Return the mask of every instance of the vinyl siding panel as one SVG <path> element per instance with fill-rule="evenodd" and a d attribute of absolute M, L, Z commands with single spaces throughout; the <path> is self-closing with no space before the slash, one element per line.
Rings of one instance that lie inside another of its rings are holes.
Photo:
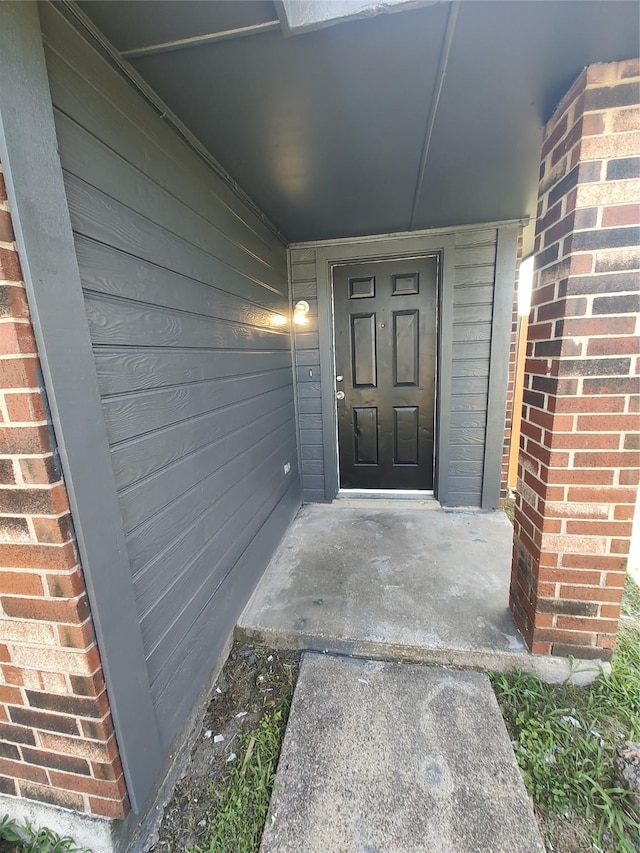
<path fill-rule="evenodd" d="M 482 493 L 489 383 L 497 230 L 493 228 L 479 231 L 461 231 L 456 234 L 454 268 L 454 304 L 450 417 L 449 503 L 455 505 L 480 506 Z"/>
<path fill-rule="evenodd" d="M 149 105 L 54 11 L 46 7 L 43 17 L 46 56 L 60 153 L 97 372 L 153 699 L 165 749 L 184 725 L 241 610 L 300 503 L 301 487 L 297 458 L 291 334 L 272 322 L 274 314 L 288 314 L 287 251 L 265 223 L 172 132 Z M 311 396 L 301 412 L 310 433 L 317 428 L 318 410 Z M 318 477 L 318 460 L 303 455 L 311 477 Z M 283 463 L 291 462 L 291 472 L 285 477 Z"/>
<path fill-rule="evenodd" d="M 291 248 L 290 253 L 290 271 L 292 299 L 294 304 L 300 300 L 306 300 L 310 306 L 306 326 L 295 328 L 295 362 L 297 402 L 300 426 L 300 448 L 302 460 L 302 479 L 304 500 L 308 502 L 325 501 L 324 484 L 324 464 L 323 443 L 320 356 L 319 349 L 316 262 L 315 249 L 301 249 Z M 315 421 L 307 421 L 309 415 L 317 416 Z M 313 460 L 312 468 L 306 460 Z"/>

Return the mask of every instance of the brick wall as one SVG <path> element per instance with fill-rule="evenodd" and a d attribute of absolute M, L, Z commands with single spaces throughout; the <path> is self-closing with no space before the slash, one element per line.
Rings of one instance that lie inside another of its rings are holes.
<path fill-rule="evenodd" d="M 504 506 L 507 498 L 508 488 L 509 467 L 513 420 L 518 344 L 519 317 L 518 312 L 518 293 L 519 271 L 522 260 L 523 240 L 523 232 L 521 227 L 518 233 L 517 255 L 512 310 L 512 317 L 509 356 L 508 377 L 507 400 L 502 457 L 500 498 L 500 506 Z"/>
<path fill-rule="evenodd" d="M 528 339 L 510 607 L 533 652 L 608 658 L 615 643 L 640 463 L 638 448 L 640 382 L 638 375 L 639 332 L 640 114 L 640 60 L 591 66 L 582 73 L 546 126 L 542 150 L 536 235 L 536 268 Z"/>
<path fill-rule="evenodd" d="M 80 566 L 74 544 L 69 505 L 56 454 L 40 374 L 38 357 L 0 168 L 0 793 L 36 800 L 100 816 L 123 818 L 128 810 L 126 791 L 109 712 L 109 706 Z"/>

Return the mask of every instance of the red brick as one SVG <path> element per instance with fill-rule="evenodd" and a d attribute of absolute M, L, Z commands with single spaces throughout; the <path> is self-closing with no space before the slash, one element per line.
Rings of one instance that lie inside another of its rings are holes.
<path fill-rule="evenodd" d="M 67 569 L 72 567 L 76 564 L 75 553 L 72 543 L 68 543 L 64 545 L 44 545 L 22 544 L 18 545 L 0 544 L 0 566 L 15 568 L 61 569 Z"/>
<path fill-rule="evenodd" d="M 541 568 L 539 572 L 539 579 L 551 583 L 578 584 L 582 584 L 586 585 L 591 584 L 595 585 L 599 584 L 602 576 L 601 571 L 591 571 L 578 569 L 562 568 Z"/>
<path fill-rule="evenodd" d="M 50 514 L 57 515 L 68 511 L 69 507 L 66 492 L 62 483 L 50 488 L 28 488 L 7 490 L 3 492 L 3 508 L 5 512 L 21 515 L 29 515 L 34 514 L 43 515 Z"/>
<path fill-rule="evenodd" d="M 606 536 L 630 536 L 631 532 L 631 523 L 627 522 L 610 522 L 580 519 L 575 521 L 567 520 L 567 533 L 573 535 L 597 536 L 601 535 Z"/>
<path fill-rule="evenodd" d="M 92 774 L 97 779 L 105 781 L 116 781 L 123 775 L 123 771 L 120 759 L 116 757 L 115 761 L 109 762 L 92 762 L 91 765 Z"/>
<path fill-rule="evenodd" d="M 7 776 L 19 779 L 48 784 L 46 771 L 42 768 L 31 766 L 20 761 L 16 761 L 3 758 L 0 758 L 0 773 Z"/>
<path fill-rule="evenodd" d="M 26 596 L 39 596 L 43 595 L 43 588 L 41 579 L 39 575 L 21 572 L 0 572 L 0 593 L 4 594 Z"/>
<path fill-rule="evenodd" d="M 25 743 L 30 746 L 34 746 L 36 741 L 35 737 L 31 729 L 26 729 L 21 726 L 4 725 L 6 724 L 0 724 L 0 738 L 8 743 L 17 743 L 21 744 Z"/>
<path fill-rule="evenodd" d="M 23 747 L 22 752 L 24 761 L 30 764 L 45 768 L 50 768 L 76 774 L 81 774 L 89 777 L 91 772 L 89 764 L 86 760 L 72 756 L 54 753 L 39 749 L 31 749 L 27 747 Z"/>
<path fill-rule="evenodd" d="M 66 600 L 50 600 L 34 598 L 16 598 L 2 597 L 1 602 L 6 615 L 13 617 L 54 622 L 64 622 L 74 624 L 83 622 L 88 618 L 89 612 L 85 595 L 76 599 Z"/>
<path fill-rule="evenodd" d="M 610 206 L 603 209 L 602 218 L 602 227 L 611 227 L 640 224 L 640 204 L 622 205 Z"/>
<path fill-rule="evenodd" d="M 609 431 L 625 432 L 626 431 L 635 431 L 638 427 L 638 418 L 634 415 L 627 415 L 623 414 L 613 415 L 599 415 L 579 415 L 577 423 L 577 431 L 591 431 L 591 430 L 604 432 Z M 619 462 L 613 464 L 623 464 L 623 459 Z"/>
<path fill-rule="evenodd" d="M 5 401 L 10 421 L 17 422 L 44 421 L 46 417 L 41 394 L 30 392 L 28 393 L 7 393 L 5 396 Z"/>
<path fill-rule="evenodd" d="M 591 273 L 593 270 L 593 255 L 589 253 L 584 253 L 580 254 L 575 254 L 571 256 L 569 271 L 569 275 L 583 275 Z M 575 201 L 573 206 L 575 206 Z"/>
<path fill-rule="evenodd" d="M 635 486 L 639 485 L 640 481 L 640 470 L 623 470 L 619 472 L 619 482 L 621 486 Z"/>
<path fill-rule="evenodd" d="M 125 818 L 130 810 L 128 799 L 123 802 L 89 796 L 90 811 L 94 814 L 109 818 L 121 820 Z"/>
<path fill-rule="evenodd" d="M 588 343 L 586 356 L 617 355 L 621 355 L 626 354 L 633 355 L 637 354 L 639 345 L 637 338 L 631 337 L 625 337 L 621 338 L 593 338 Z"/>
<path fill-rule="evenodd" d="M 635 318 L 628 316 L 613 317 L 609 316 L 602 316 L 583 319 L 579 318 L 569 318 L 564 321 L 563 328 L 564 335 L 586 337 L 592 336 L 625 335 L 633 335 L 635 330 Z"/>
<path fill-rule="evenodd" d="M 545 479 L 552 484 L 563 484 L 568 486 L 577 485 L 597 485 L 608 486 L 613 485 L 614 476 L 613 471 L 606 468 L 600 469 L 587 468 L 549 469 Z M 588 454 L 582 454 L 584 457 Z"/>
<path fill-rule="evenodd" d="M 600 612 L 601 617 L 604 619 L 613 619 L 617 620 L 620 618 L 621 610 L 620 604 L 613 605 L 612 603 L 607 605 L 602 605 Z"/>
<path fill-rule="evenodd" d="M 105 741 L 109 739 L 113 733 L 113 728 L 110 718 L 106 717 L 103 721 L 97 721 L 84 719 L 80 721 L 80 725 L 82 733 L 88 739 Z"/>
<path fill-rule="evenodd" d="M 26 319 L 30 316 L 25 292 L 23 287 L 18 285 L 4 284 L 0 284 L 0 318 L 5 317 L 10 317 L 16 319 Z M 2 211 L 0 211 L 1 217 Z"/>
<path fill-rule="evenodd" d="M 562 561 L 563 567 L 567 568 L 588 569 L 586 570 L 596 569 L 601 571 L 620 570 L 620 559 L 614 556 L 603 554 L 586 554 L 564 553 L 562 557 Z M 594 583 L 598 584 L 600 580 L 588 580 L 585 578 L 574 582 L 588 584 Z M 573 582 L 567 580 L 566 582 Z"/>
<path fill-rule="evenodd" d="M 618 433 L 591 433 L 587 434 L 581 433 L 555 433 L 551 438 L 554 449 L 608 449 L 615 450 L 619 448 L 620 438 Z"/>
<path fill-rule="evenodd" d="M 36 356 L 25 356 L 18 359 L 0 359 L 0 387 L 4 389 L 19 388 L 37 388 L 39 384 L 38 377 L 38 372 L 39 361 Z"/>
<path fill-rule="evenodd" d="M 84 800 L 82 796 L 78 794 L 56 789 L 46 786 L 30 783 L 20 783 L 20 790 L 23 797 L 80 812 L 84 812 Z"/>
<path fill-rule="evenodd" d="M 83 593 L 85 588 L 82 573 L 78 570 L 70 574 L 54 574 L 46 576 L 47 585 L 50 596 L 58 598 L 73 598 Z"/>
<path fill-rule="evenodd" d="M 30 323 L 24 320 L 4 320 L 0 322 L 0 355 L 33 354 L 37 354 L 37 347 Z"/>
<path fill-rule="evenodd" d="M 538 640 L 571 645 L 590 645 L 595 646 L 596 636 L 596 632 L 587 632 L 571 631 L 567 629 L 545 629 L 540 631 L 537 635 Z"/>
<path fill-rule="evenodd" d="M 629 553 L 630 543 L 629 537 L 625 539 L 612 539 L 610 547 L 611 554 L 615 554 L 626 555 Z"/>
<path fill-rule="evenodd" d="M 20 705 L 24 704 L 21 691 L 17 687 L 0 684 L 0 702 L 10 705 Z"/>
<path fill-rule="evenodd" d="M 14 241 L 14 234 L 10 215 L 8 211 L 0 210 L 0 242 L 9 242 L 9 243 Z"/>
<path fill-rule="evenodd" d="M 582 127 L 582 135 L 597 135 L 603 133 L 605 128 L 604 114 L 591 113 L 584 116 Z"/>
<path fill-rule="evenodd" d="M 574 464 L 578 468 L 637 468 L 640 461 L 640 457 L 637 451 L 621 451 L 617 452 L 609 451 L 600 452 L 594 451 L 587 453 L 582 453 L 576 452 Z"/>
<path fill-rule="evenodd" d="M 613 114 L 613 132 L 624 132 L 640 130 L 640 110 L 636 106 L 631 108 L 617 111 Z"/>
<path fill-rule="evenodd" d="M 50 452 L 49 434 L 47 426 L 12 426 L 0 426 L 0 446 L 3 454 L 41 454 Z"/>
<path fill-rule="evenodd" d="M 28 485 L 52 485 L 61 481 L 61 474 L 56 468 L 55 460 L 52 453 L 40 456 L 28 457 L 20 459 L 20 468 L 24 482 Z"/>
<path fill-rule="evenodd" d="M 597 586 L 589 586 L 567 585 L 560 585 L 560 598 L 567 599 L 577 599 L 598 602 L 619 602 L 621 594 L 620 589 L 615 589 Z"/>
<path fill-rule="evenodd" d="M 71 540 L 71 516 L 67 513 L 59 518 L 43 517 L 33 516 L 32 520 L 37 540 L 43 544 L 62 544 Z"/>
<path fill-rule="evenodd" d="M 626 572 L 611 572 L 606 574 L 606 583 L 607 587 L 611 587 L 623 589 L 625 585 L 626 579 Z"/>
<path fill-rule="evenodd" d="M 606 502 L 620 504 L 628 504 L 635 505 L 636 493 L 634 489 L 626 488 L 614 487 L 607 489 L 584 487 L 570 487 L 567 499 L 568 501 L 583 502 Z"/>
<path fill-rule="evenodd" d="M 108 711 L 108 704 L 105 708 L 107 694 L 103 693 L 100 697 L 92 698 L 54 694 L 39 691 L 27 690 L 26 695 L 29 705 L 40 710 L 50 711 L 75 717 L 87 717 L 101 719 Z"/>
<path fill-rule="evenodd" d="M 52 785 L 58 788 L 117 800 L 121 800 L 125 791 L 121 790 L 124 786 L 118 781 L 114 782 L 97 780 L 96 779 L 73 775 L 59 771 L 51 770 L 49 773 Z"/>
<path fill-rule="evenodd" d="M 88 648 L 95 643 L 95 637 L 92 626 L 91 620 L 87 620 L 83 625 L 77 626 L 63 625 L 65 626 L 58 626 L 59 641 L 61 646 L 80 650 Z"/>
<path fill-rule="evenodd" d="M 583 617 L 566 616 L 558 615 L 557 620 L 558 628 L 565 630 L 594 632 L 603 631 L 610 631 L 615 633 L 617 629 L 617 621 L 600 619 L 591 619 Z"/>
<path fill-rule="evenodd" d="M 82 676 L 72 675 L 70 678 L 73 693 L 80 696 L 97 696 L 105 690 L 105 683 L 101 672 L 97 672 L 90 676 Z"/>
<path fill-rule="evenodd" d="M 574 418 L 570 415 L 555 415 L 551 412 L 545 411 L 531 407 L 529 411 L 529 419 L 535 423 L 543 427 L 548 430 L 552 430 L 562 432 L 569 432 L 573 430 L 574 426 Z"/>
<path fill-rule="evenodd" d="M 621 506 L 616 506 L 614 510 L 614 519 L 624 521 L 629 521 L 633 520 L 634 514 L 634 507 L 631 505 L 623 505 Z"/>
<path fill-rule="evenodd" d="M 0 279 L 11 281 L 21 281 L 21 273 L 18 255 L 16 251 L 11 249 L 0 248 Z"/>

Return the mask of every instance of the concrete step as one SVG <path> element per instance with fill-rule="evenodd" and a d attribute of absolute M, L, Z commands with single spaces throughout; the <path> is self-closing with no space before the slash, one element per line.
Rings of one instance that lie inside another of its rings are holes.
<path fill-rule="evenodd" d="M 493 691 L 485 674 L 406 664 L 384 663 L 308 653 L 303 658 L 277 773 L 270 813 L 259 853 L 502 853 L 544 853 L 544 848 Z"/>

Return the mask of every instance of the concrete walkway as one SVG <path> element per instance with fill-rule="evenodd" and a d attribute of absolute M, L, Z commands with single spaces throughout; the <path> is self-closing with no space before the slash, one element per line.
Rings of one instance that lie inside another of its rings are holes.
<path fill-rule="evenodd" d="M 451 664 L 461 667 L 507 671 L 520 669 L 533 672 L 551 681 L 563 681 L 571 672 L 567 659 L 530 656 L 507 607 L 513 529 L 503 512 L 454 512 L 416 507 L 409 502 L 338 502 L 304 506 L 284 539 L 241 618 L 237 630 L 242 639 L 281 648 L 311 649 L 372 659 Z M 590 681 L 598 671 L 598 662 L 590 661 L 574 680 Z"/>
<path fill-rule="evenodd" d="M 263 836 L 260 853 L 538 853 L 544 849 L 494 694 L 486 677 L 479 673 L 341 658 L 310 653 L 304 656 L 276 778 L 269 820 Z"/>

